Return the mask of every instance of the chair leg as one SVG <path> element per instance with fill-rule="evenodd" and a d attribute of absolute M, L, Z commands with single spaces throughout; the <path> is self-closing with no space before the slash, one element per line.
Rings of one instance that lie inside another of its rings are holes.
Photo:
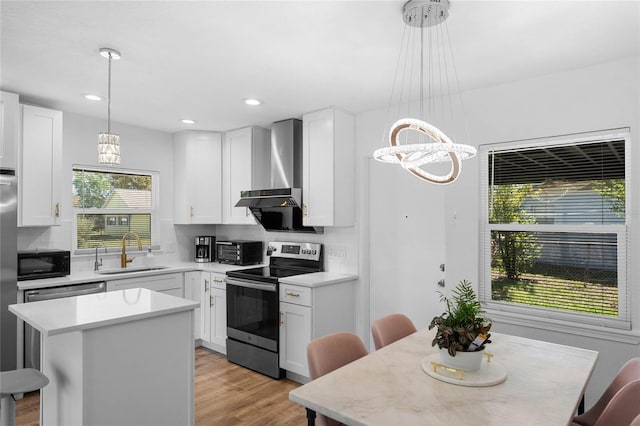
<path fill-rule="evenodd" d="M 15 401 L 12 395 L 7 395 L 1 398 L 0 407 L 0 426 L 15 426 L 15 412 L 16 406 Z"/>
<path fill-rule="evenodd" d="M 307 425 L 310 426 L 314 426 L 315 424 L 316 413 L 315 411 L 308 408 L 306 408 L 307 420 Z"/>
<path fill-rule="evenodd" d="M 584 395 L 582 395 L 578 408 L 578 415 L 584 414 L 585 408 L 585 402 Z"/>

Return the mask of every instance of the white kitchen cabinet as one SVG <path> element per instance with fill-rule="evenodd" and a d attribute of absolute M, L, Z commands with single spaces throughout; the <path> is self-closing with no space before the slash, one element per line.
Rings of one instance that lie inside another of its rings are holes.
<path fill-rule="evenodd" d="M 240 198 L 240 192 L 245 190 L 270 188 L 270 130 L 258 127 L 253 126 L 226 132 L 223 144 L 223 224 L 257 224 L 248 207 L 234 207 Z"/>
<path fill-rule="evenodd" d="M 1 91 L 0 94 L 0 168 L 13 169 L 15 170 L 17 166 L 17 155 L 19 135 L 20 116 L 19 103 L 19 98 L 17 94 Z"/>
<path fill-rule="evenodd" d="M 287 370 L 289 378 L 300 381 L 308 380 L 309 376 L 306 352 L 307 345 L 312 340 L 335 332 L 355 332 L 355 311 L 354 281 L 345 281 L 338 283 L 313 287 L 309 287 L 286 283 L 280 283 L 280 343 L 279 352 L 281 368 Z"/>
<path fill-rule="evenodd" d="M 178 133 L 174 136 L 174 224 L 220 224 L 222 220 L 222 141 L 220 133 L 208 132 L 187 131 Z"/>
<path fill-rule="evenodd" d="M 184 290 L 186 299 L 202 304 L 201 299 L 201 272 L 197 271 L 190 272 L 186 272 L 184 275 L 185 286 Z M 201 326 L 202 318 L 201 320 L 202 310 L 200 306 L 194 310 L 194 340 L 201 340 Z"/>
<path fill-rule="evenodd" d="M 280 319 L 281 323 L 280 338 L 280 368 L 308 377 L 307 356 L 306 348 L 308 343 L 312 340 L 312 322 L 311 318 L 312 310 L 310 306 L 302 306 L 297 304 L 280 302 Z"/>
<path fill-rule="evenodd" d="M 226 288 L 225 275 L 220 273 L 210 272 L 201 272 L 201 308 L 202 312 L 201 316 L 202 322 L 201 327 L 202 345 L 208 348 L 224 354 L 226 354 Z"/>
<path fill-rule="evenodd" d="M 29 105 L 21 105 L 22 121 L 22 141 L 19 151 L 17 172 L 19 181 L 18 226 L 51 226 L 60 224 L 60 213 L 62 162 L 62 112 Z"/>
<path fill-rule="evenodd" d="M 303 114 L 303 225 L 308 226 L 353 226 L 355 218 L 355 121 L 352 115 L 334 108 Z"/>
<path fill-rule="evenodd" d="M 107 281 L 107 291 L 121 290 L 135 288 L 144 288 L 179 297 L 184 297 L 184 279 L 182 273 L 171 273 L 169 274 L 154 275 L 135 278 L 127 278 Z"/>

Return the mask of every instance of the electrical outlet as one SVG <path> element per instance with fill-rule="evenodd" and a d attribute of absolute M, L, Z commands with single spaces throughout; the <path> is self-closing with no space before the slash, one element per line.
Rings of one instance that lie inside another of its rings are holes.
<path fill-rule="evenodd" d="M 327 248 L 327 253 L 329 258 L 338 259 L 342 259 L 346 258 L 346 249 L 345 247 L 337 246 L 332 246 Z"/>

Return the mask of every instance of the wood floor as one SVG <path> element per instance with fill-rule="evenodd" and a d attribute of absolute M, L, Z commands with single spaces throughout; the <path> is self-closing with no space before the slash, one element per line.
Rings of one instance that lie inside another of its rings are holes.
<path fill-rule="evenodd" d="M 220 425 L 306 425 L 305 411 L 303 407 L 288 400 L 288 392 L 300 385 L 287 379 L 275 380 L 228 362 L 224 356 L 204 348 L 195 348 L 195 424 L 199 426 Z M 39 424 L 39 393 L 35 392 L 18 401 L 16 411 L 16 426 L 34 426 Z"/>

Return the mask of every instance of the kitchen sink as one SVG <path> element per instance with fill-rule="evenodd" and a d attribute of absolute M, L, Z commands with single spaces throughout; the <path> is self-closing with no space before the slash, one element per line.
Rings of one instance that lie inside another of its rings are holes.
<path fill-rule="evenodd" d="M 128 273 L 141 272 L 161 270 L 169 268 L 168 266 L 152 266 L 150 267 L 142 266 L 140 267 L 131 267 L 123 268 L 107 269 L 95 272 L 98 274 L 105 275 L 110 275 Z"/>

